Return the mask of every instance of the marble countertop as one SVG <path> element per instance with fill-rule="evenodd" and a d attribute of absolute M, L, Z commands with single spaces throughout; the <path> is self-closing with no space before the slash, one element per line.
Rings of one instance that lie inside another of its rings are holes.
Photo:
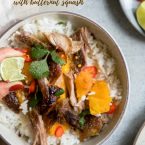
<path fill-rule="evenodd" d="M 118 0 L 86 0 L 86 1 L 85 5 L 80 9 L 70 10 L 68 10 L 86 16 L 99 24 L 105 28 L 116 40 L 120 46 L 124 54 L 127 61 L 130 73 L 131 81 L 131 92 L 128 107 L 125 115 L 119 126 L 112 135 L 107 141 L 102 144 L 105 145 L 132 145 L 136 135 L 139 129 L 145 120 L 145 63 L 145 37 L 141 36 L 132 26 L 128 21 L 123 12 L 121 8 Z M 40 11 L 49 10 L 46 8 L 41 8 Z M 2 142 L 1 145 L 3 145 Z"/>

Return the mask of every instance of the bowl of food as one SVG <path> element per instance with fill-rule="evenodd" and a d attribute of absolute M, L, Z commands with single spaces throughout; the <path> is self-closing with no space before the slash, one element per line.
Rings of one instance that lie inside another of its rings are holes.
<path fill-rule="evenodd" d="M 0 39 L 0 75 L 1 80 L 0 85 L 0 134 L 9 144 L 16 145 L 22 144 L 29 145 L 33 144 L 46 145 L 63 145 L 72 144 L 93 145 L 100 144 L 108 138 L 117 127 L 123 116 L 127 105 L 129 92 L 129 75 L 125 60 L 117 44 L 107 32 L 101 27 L 90 20 L 82 16 L 76 14 L 63 12 L 49 12 L 32 16 L 17 24 L 6 32 Z"/>
<path fill-rule="evenodd" d="M 120 3 L 123 11 L 124 11 L 124 13 L 130 22 L 138 32 L 144 36 L 145 36 L 145 4 L 144 0 L 119 0 Z"/>

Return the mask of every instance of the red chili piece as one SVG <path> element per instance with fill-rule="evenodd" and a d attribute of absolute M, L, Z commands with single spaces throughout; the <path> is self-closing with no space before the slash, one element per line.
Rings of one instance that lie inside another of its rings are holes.
<path fill-rule="evenodd" d="M 14 91 L 24 89 L 24 86 L 20 84 L 16 84 L 16 85 L 10 87 L 9 90 L 10 91 Z"/>
<path fill-rule="evenodd" d="M 83 68 L 82 71 L 87 71 L 91 73 L 89 74 L 91 74 L 93 78 L 95 78 L 98 72 L 97 68 L 95 67 L 97 66 L 87 66 Z"/>
<path fill-rule="evenodd" d="M 24 56 L 25 62 L 31 62 L 32 60 L 30 57 L 30 55 L 26 55 Z"/>
<path fill-rule="evenodd" d="M 29 90 L 29 94 L 35 92 L 36 87 L 36 83 L 37 82 L 33 81 L 32 82 L 30 85 Z"/>
<path fill-rule="evenodd" d="M 116 110 L 117 107 L 115 103 L 112 103 L 112 105 L 110 107 L 109 113 L 108 111 L 107 114 L 113 114 Z"/>

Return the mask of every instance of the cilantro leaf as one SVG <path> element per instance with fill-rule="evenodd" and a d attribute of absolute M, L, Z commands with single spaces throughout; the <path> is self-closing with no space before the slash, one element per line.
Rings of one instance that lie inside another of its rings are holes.
<path fill-rule="evenodd" d="M 32 108 L 36 107 L 37 104 L 42 100 L 42 96 L 40 90 L 38 90 L 38 86 L 35 94 L 31 94 L 35 96 L 30 96 L 30 99 L 28 103 L 28 106 Z"/>
<path fill-rule="evenodd" d="M 81 127 L 83 127 L 86 121 L 85 118 L 86 115 L 90 114 L 90 113 L 89 109 L 85 109 L 87 110 L 82 111 L 79 116 L 80 116 L 79 123 Z"/>
<path fill-rule="evenodd" d="M 32 48 L 30 54 L 33 60 L 34 59 L 38 59 L 42 58 L 50 52 L 42 46 L 41 45 L 37 45 L 33 47 Z"/>
<path fill-rule="evenodd" d="M 59 57 L 55 50 L 54 50 L 50 53 L 53 61 L 58 64 L 63 65 L 66 63 L 64 60 Z"/>
<path fill-rule="evenodd" d="M 40 79 L 44 77 L 48 77 L 49 73 L 49 68 L 45 59 L 44 60 L 38 61 L 36 61 L 32 62 L 30 66 L 29 71 L 35 79 Z"/>
<path fill-rule="evenodd" d="M 33 108 L 38 104 L 41 99 L 40 97 L 35 95 L 36 96 L 34 96 L 30 99 L 28 104 L 29 106 L 29 107 Z"/>

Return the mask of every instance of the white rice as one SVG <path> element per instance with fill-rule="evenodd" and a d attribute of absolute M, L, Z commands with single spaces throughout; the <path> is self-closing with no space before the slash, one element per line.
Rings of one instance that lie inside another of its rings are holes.
<path fill-rule="evenodd" d="M 53 136 L 49 136 L 48 139 L 48 144 L 51 145 L 58 145 L 56 144 L 63 145 L 68 145 L 69 144 L 70 145 L 79 144 L 80 142 L 78 138 L 75 134 L 72 134 L 72 132 L 68 131 L 66 132 L 65 133 L 61 138 L 58 138 Z"/>
<path fill-rule="evenodd" d="M 25 116 L 27 114 L 28 110 L 28 100 L 26 100 L 21 104 L 20 109 L 22 109 L 22 112 Z"/>
<path fill-rule="evenodd" d="M 33 138 L 32 127 L 30 122 L 27 116 L 25 116 L 22 114 L 17 114 L 12 111 L 5 105 L 1 102 L 0 105 L 0 124 L 4 125 L 4 126 L 13 131 L 19 136 L 21 136 L 21 138 L 25 139 L 26 142 L 28 142 L 28 144 L 32 144 Z"/>
<path fill-rule="evenodd" d="M 36 20 L 32 21 L 32 23 L 26 23 L 23 27 L 22 29 L 26 32 L 33 33 L 31 34 L 37 35 L 39 31 L 40 32 L 50 33 L 53 32 L 58 32 L 66 35 L 69 36 L 74 32 L 72 28 L 72 26 L 70 22 L 68 21 L 69 22 L 59 21 L 63 24 L 58 24 L 59 22 L 58 20 L 43 18 L 44 19 Z"/>
<path fill-rule="evenodd" d="M 91 50 L 92 50 L 90 58 L 88 56 L 88 64 L 92 64 L 92 63 L 91 59 L 95 60 L 99 65 L 100 68 L 104 75 L 100 75 L 98 79 L 102 79 L 106 78 L 109 84 L 110 90 L 111 90 L 111 94 L 110 94 L 112 98 L 116 98 L 121 99 L 121 89 L 120 82 L 118 79 L 116 75 L 115 68 L 115 59 L 111 58 L 107 51 L 107 45 L 102 42 L 98 40 L 96 40 L 91 36 L 90 35 L 89 41 L 90 47 L 91 45 Z M 24 115 L 20 114 L 16 114 L 10 110 L 2 104 L 0 104 L 0 123 L 4 124 L 6 126 L 10 129 L 14 130 L 16 133 L 20 133 L 22 137 L 27 137 L 28 144 L 31 144 L 31 142 L 33 138 L 30 123 L 28 119 L 23 120 L 25 119 Z M 21 29 L 23 31 L 31 33 L 35 35 L 39 32 L 51 33 L 52 32 L 58 32 L 66 35 L 69 36 L 74 32 L 72 25 L 70 22 L 65 22 L 65 26 L 64 24 L 58 24 L 58 22 L 60 21 L 51 19 L 43 18 L 44 19 L 37 20 L 33 20 L 31 23 L 27 22 L 26 23 Z M 79 140 L 77 136 L 68 131 L 60 138 L 57 138 L 53 136 L 49 136 L 48 139 L 48 145 L 57 145 L 57 143 L 60 143 L 60 145 L 70 145 L 79 144 Z M 18 30 L 9 40 L 11 41 L 10 45 L 14 46 L 18 46 L 15 42 L 14 36 L 20 32 Z M 28 113 L 27 112 L 27 102 L 25 102 L 21 105 L 21 109 L 22 109 L 24 114 Z M 104 115 L 101 117 L 106 119 Z M 98 116 L 102 116 L 99 113 Z"/>

